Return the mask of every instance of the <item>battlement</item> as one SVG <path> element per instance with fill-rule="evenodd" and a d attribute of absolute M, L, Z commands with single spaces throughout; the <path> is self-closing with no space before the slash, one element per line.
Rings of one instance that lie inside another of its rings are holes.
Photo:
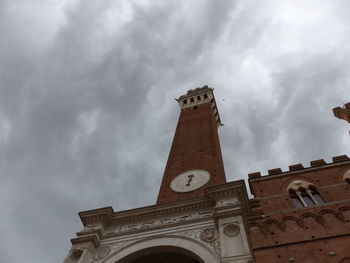
<path fill-rule="evenodd" d="M 206 84 L 205 86 L 196 88 L 197 89 L 189 90 L 187 91 L 186 95 L 184 95 L 180 96 L 178 100 L 181 100 L 193 97 L 194 96 L 201 95 L 207 93 L 213 93 L 213 88 L 209 88 Z"/>
<path fill-rule="evenodd" d="M 342 155 L 338 156 L 332 157 L 333 162 L 329 163 L 328 163 L 322 159 L 321 159 L 310 161 L 310 167 L 304 167 L 301 163 L 290 165 L 288 171 L 284 171 L 283 172 L 281 168 L 276 168 L 270 169 L 268 170 L 268 174 L 263 176 L 262 177 L 261 172 L 257 172 L 249 173 L 248 175 L 249 181 L 250 181 L 261 178 L 265 178 L 269 176 L 281 176 L 288 175 L 291 173 L 308 171 L 317 167 L 317 168 L 321 168 L 321 166 L 329 167 L 329 166 L 337 164 L 344 162 L 350 161 L 350 158 L 346 155 Z"/>
<path fill-rule="evenodd" d="M 197 106 L 201 104 L 212 102 L 216 103 L 215 102 L 214 98 L 213 89 L 208 87 L 209 86 L 202 86 L 204 87 L 193 89 L 195 90 L 188 90 L 186 94 L 181 96 L 177 99 L 176 99 L 182 109 L 184 108 L 188 108 Z"/>
<path fill-rule="evenodd" d="M 209 87 L 205 85 L 205 86 L 197 88 L 192 90 L 188 90 L 186 94 L 181 96 L 177 99 L 176 100 L 178 103 L 181 109 L 196 109 L 199 105 L 210 103 L 211 105 L 213 115 L 217 123 L 218 127 L 222 125 L 220 117 L 218 111 L 213 91 L 214 89 Z"/>

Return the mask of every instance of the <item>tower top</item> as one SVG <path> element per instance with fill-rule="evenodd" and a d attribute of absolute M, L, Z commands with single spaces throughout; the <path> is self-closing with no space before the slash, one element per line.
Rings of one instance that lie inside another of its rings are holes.
<path fill-rule="evenodd" d="M 215 119 L 217 123 L 217 127 L 222 125 L 220 117 L 218 112 L 214 95 L 213 90 L 215 89 L 208 87 L 206 84 L 205 86 L 194 89 L 188 90 L 186 94 L 181 96 L 177 99 L 176 100 L 178 103 L 181 109 L 191 108 L 195 108 L 202 104 L 208 103 L 209 102 L 212 104 L 213 112 Z"/>

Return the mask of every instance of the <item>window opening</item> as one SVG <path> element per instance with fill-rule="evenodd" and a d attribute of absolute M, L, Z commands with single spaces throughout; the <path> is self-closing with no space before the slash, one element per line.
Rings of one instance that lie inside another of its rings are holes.
<path fill-rule="evenodd" d="M 194 102 L 194 98 L 192 98 L 191 97 L 190 102 Z"/>
<path fill-rule="evenodd" d="M 184 100 L 183 103 L 186 104 L 187 104 L 187 100 Z"/>
<path fill-rule="evenodd" d="M 324 200 L 315 187 L 311 186 L 310 185 L 307 189 L 303 188 L 299 188 L 298 190 L 292 189 L 294 190 L 290 190 L 290 196 L 293 203 L 296 208 L 310 207 L 319 205 L 325 203 L 325 201 Z"/>
<path fill-rule="evenodd" d="M 197 96 L 197 100 L 201 100 L 201 97 L 199 96 Z"/>
<path fill-rule="evenodd" d="M 206 94 L 204 94 L 204 98 L 207 99 L 208 97 L 208 95 Z"/>
<path fill-rule="evenodd" d="M 312 187 L 310 187 L 310 195 L 313 199 L 314 201 L 317 205 L 325 203 L 324 199 L 322 197 L 319 193 L 316 188 Z"/>
<path fill-rule="evenodd" d="M 304 206 L 303 202 L 301 200 L 298 196 L 295 191 L 290 191 L 290 195 L 293 203 L 295 207 L 299 208 L 303 208 Z"/>
<path fill-rule="evenodd" d="M 306 205 L 306 207 L 311 207 L 315 205 L 315 203 L 313 199 L 311 194 L 310 194 L 309 190 L 302 190 L 300 191 L 301 197 L 304 201 Z"/>

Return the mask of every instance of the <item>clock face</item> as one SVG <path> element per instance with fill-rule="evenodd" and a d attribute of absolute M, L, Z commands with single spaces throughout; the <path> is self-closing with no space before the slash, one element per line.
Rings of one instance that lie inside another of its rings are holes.
<path fill-rule="evenodd" d="M 182 193 L 196 190 L 208 183 L 211 177 L 208 171 L 204 170 L 197 169 L 195 170 L 190 170 L 182 173 L 178 175 L 171 181 L 170 186 L 170 187 L 173 191 Z"/>

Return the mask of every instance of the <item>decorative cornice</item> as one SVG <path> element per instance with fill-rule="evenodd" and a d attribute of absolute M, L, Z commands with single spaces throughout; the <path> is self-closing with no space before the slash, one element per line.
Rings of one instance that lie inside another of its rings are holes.
<path fill-rule="evenodd" d="M 205 195 L 201 197 L 192 198 L 159 205 L 155 205 L 118 212 L 114 212 L 113 207 L 107 207 L 81 212 L 79 214 L 82 221 L 86 229 L 76 234 L 80 237 L 95 235 L 102 239 L 102 229 L 108 226 L 121 225 L 119 224 L 138 222 L 163 217 L 161 218 L 166 218 L 175 214 L 182 214 L 188 212 L 211 210 L 214 213 L 222 215 L 230 209 L 230 213 L 238 213 L 249 214 L 249 207 L 247 194 L 244 182 L 245 181 L 241 180 L 205 188 Z M 190 220 L 200 220 L 197 218 L 193 218 Z"/>
<path fill-rule="evenodd" d="M 109 221 L 108 219 L 108 225 L 112 225 L 121 223 L 147 219 L 161 216 L 165 216 L 177 213 L 192 211 L 212 207 L 216 204 L 211 200 L 204 198 L 197 198 L 195 199 L 185 200 L 185 202 L 174 202 L 162 205 L 146 207 L 132 210 L 119 212 L 115 213 Z"/>
<path fill-rule="evenodd" d="M 79 215 L 84 226 L 87 227 L 85 226 L 96 224 L 105 222 L 107 220 L 113 215 L 114 211 L 112 207 L 105 207 L 103 208 L 102 208 L 91 210 L 80 212 L 79 211 Z"/>
<path fill-rule="evenodd" d="M 91 236 L 87 236 L 79 237 L 71 239 L 72 246 L 73 245 L 74 245 L 86 243 L 92 244 L 94 247 L 95 248 L 99 247 L 100 245 L 100 243 L 98 237 L 95 235 L 89 235 Z"/>

